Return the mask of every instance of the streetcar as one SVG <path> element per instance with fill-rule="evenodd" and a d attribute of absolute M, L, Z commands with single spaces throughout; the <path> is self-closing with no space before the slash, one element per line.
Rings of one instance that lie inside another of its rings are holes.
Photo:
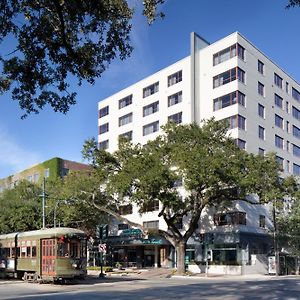
<path fill-rule="evenodd" d="M 87 241 L 85 233 L 80 230 L 72 228 L 61 227 L 59 228 L 54 228 L 37 230 L 18 233 L 12 233 L 0 235 L 0 277 L 12 276 L 27 281 L 39 282 L 46 281 L 62 281 L 62 282 L 78 278 L 84 278 L 86 275 L 86 269 L 87 261 L 86 257 L 87 251 Z"/>

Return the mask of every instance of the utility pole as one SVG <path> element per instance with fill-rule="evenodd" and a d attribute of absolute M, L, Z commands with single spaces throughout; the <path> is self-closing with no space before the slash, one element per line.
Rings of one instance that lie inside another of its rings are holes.
<path fill-rule="evenodd" d="M 45 229 L 45 177 L 43 177 L 42 192 L 42 221 L 43 225 L 42 229 Z"/>
<path fill-rule="evenodd" d="M 274 246 L 275 266 L 276 276 L 280 275 L 279 274 L 279 260 L 278 249 L 277 236 L 277 232 L 276 215 L 276 201 L 274 201 L 273 204 L 273 222 L 274 230 L 273 234 Z"/>

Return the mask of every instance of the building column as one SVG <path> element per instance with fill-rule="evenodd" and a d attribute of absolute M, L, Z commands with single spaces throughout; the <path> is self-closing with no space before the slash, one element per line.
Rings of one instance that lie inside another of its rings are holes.
<path fill-rule="evenodd" d="M 157 268 L 158 268 L 158 247 L 156 244 L 154 247 L 155 252 L 154 263 L 154 267 Z"/>

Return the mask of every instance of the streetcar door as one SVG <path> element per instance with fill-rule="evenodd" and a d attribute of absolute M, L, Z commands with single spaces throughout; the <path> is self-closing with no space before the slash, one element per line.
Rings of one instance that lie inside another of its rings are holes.
<path fill-rule="evenodd" d="M 43 239 L 41 240 L 42 266 L 42 275 L 46 275 L 51 276 L 55 275 L 55 260 L 56 256 L 55 249 L 55 239 Z"/>

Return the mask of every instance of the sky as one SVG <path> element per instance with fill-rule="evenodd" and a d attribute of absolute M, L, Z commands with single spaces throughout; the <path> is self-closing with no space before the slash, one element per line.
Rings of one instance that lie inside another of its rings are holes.
<path fill-rule="evenodd" d="M 97 137 L 97 105 L 99 101 L 169 65 L 189 55 L 190 47 L 190 33 L 194 31 L 211 43 L 216 41 L 234 32 L 238 31 L 298 82 L 300 82 L 300 8 L 285 9 L 288 0 L 167 0 L 161 9 L 166 15 L 163 20 L 157 20 L 153 25 L 149 26 L 144 17 L 138 13 L 134 16 L 131 39 L 134 50 L 130 58 L 125 61 L 115 60 L 101 77 L 97 79 L 94 85 L 84 84 L 80 88 L 75 86 L 74 90 L 78 93 L 77 102 L 66 115 L 54 112 L 46 108 L 38 114 L 29 115 L 26 119 L 21 120 L 22 113 L 17 102 L 12 101 L 9 92 L 0 96 L 0 178 L 5 177 L 51 158 L 56 157 L 82 162 L 81 150 L 85 140 L 92 137 Z"/>

